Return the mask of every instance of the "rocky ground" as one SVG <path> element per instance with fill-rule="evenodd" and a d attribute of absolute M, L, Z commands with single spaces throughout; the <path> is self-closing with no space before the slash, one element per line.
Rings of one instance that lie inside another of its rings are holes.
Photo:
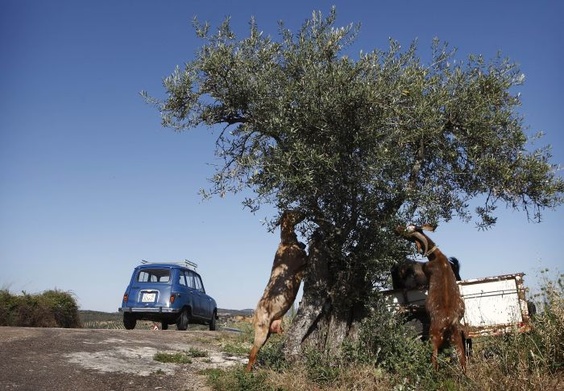
<path fill-rule="evenodd" d="M 0 389 L 5 390 L 61 391 L 70 390 L 95 391 L 112 390 L 208 390 L 205 383 L 206 378 L 201 373 L 202 369 L 244 365 L 247 356 L 229 356 L 221 348 L 230 341 L 236 341 L 238 336 L 234 331 L 213 331 L 194 330 L 190 331 L 72 329 L 0 327 Z M 188 352 L 192 349 L 206 354 L 201 357 L 190 357 L 191 362 L 183 364 L 158 362 L 154 358 L 156 353 Z"/>

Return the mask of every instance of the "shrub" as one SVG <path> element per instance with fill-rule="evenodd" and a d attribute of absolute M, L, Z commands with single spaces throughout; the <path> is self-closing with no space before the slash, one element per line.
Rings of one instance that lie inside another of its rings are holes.
<path fill-rule="evenodd" d="M 288 363 L 285 358 L 282 350 L 283 344 L 283 336 L 276 334 L 270 336 L 267 344 L 265 344 L 261 350 L 259 355 L 257 361 L 258 366 L 263 366 L 275 371 L 282 371 L 288 368 Z"/>
<path fill-rule="evenodd" d="M 536 298 L 539 302 L 538 307 L 542 308 L 540 313 L 533 317 L 533 325 L 531 354 L 536 356 L 537 361 L 545 363 L 547 370 L 551 373 L 558 371 L 564 370 L 564 274 L 560 274 L 556 280 L 550 280 L 547 275 L 548 269 L 543 272 L 545 277 L 541 292 Z"/>
<path fill-rule="evenodd" d="M 10 294 L 9 290 L 3 289 L 0 292 L 0 326 L 12 325 L 13 309 L 16 305 L 16 301 L 14 296 Z"/>
<path fill-rule="evenodd" d="M 71 293 L 57 290 L 48 290 L 41 295 L 47 307 L 51 312 L 57 326 L 65 328 L 81 327 L 79 315 L 78 306 L 74 298 Z"/>
<path fill-rule="evenodd" d="M 430 346 L 422 341 L 411 324 L 406 324 L 402 315 L 390 313 L 385 304 L 379 297 L 374 300 L 372 315 L 362 322 L 359 340 L 344 349 L 350 361 L 368 363 L 397 374 L 409 376 L 416 376 L 428 373 L 430 366 L 429 358 L 431 354 Z"/>
<path fill-rule="evenodd" d="M 50 290 L 46 291 L 41 294 L 29 294 L 23 291 L 21 295 L 13 295 L 5 289 L 0 292 L 0 325 L 5 326 L 36 327 L 81 327 L 79 316 L 78 306 L 72 294 L 70 293 L 57 290 Z"/>

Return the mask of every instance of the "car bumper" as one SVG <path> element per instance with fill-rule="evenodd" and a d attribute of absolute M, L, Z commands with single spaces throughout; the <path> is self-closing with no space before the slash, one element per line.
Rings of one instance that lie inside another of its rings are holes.
<path fill-rule="evenodd" d="M 159 313 L 176 314 L 180 312 L 180 311 L 181 310 L 172 308 L 164 307 L 122 307 L 118 308 L 119 313 L 120 312 L 127 313 Z"/>

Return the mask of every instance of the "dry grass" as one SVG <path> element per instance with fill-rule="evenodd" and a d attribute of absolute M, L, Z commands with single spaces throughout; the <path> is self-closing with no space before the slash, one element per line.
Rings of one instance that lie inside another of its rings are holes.
<path fill-rule="evenodd" d="M 393 383 L 387 373 L 371 366 L 365 365 L 359 365 L 348 368 L 340 373 L 333 381 L 320 383 L 312 381 L 308 369 L 304 367 L 293 367 L 291 371 L 280 373 L 273 371 L 269 371 L 268 381 L 273 389 L 314 391 L 358 391 L 381 390 L 393 389 Z"/>
<path fill-rule="evenodd" d="M 346 357 L 325 358 L 315 352 L 308 353 L 304 363 L 288 366 L 281 356 L 279 347 L 282 340 L 269 341 L 259 356 L 259 364 L 253 373 L 247 374 L 240 368 L 209 372 L 209 385 L 216 390 L 296 390 L 311 391 L 418 390 L 519 391 L 564 390 L 564 280 L 561 274 L 556 281 L 546 280 L 542 291 L 534 297 L 539 310 L 532 322 L 534 330 L 525 334 L 513 334 L 474 341 L 474 354 L 469 362 L 466 376 L 461 375 L 457 361 L 451 362 L 448 354 L 442 354 L 439 371 L 434 371 L 430 365 L 428 344 L 404 337 L 404 330 L 392 320 L 387 323 L 377 316 L 368 328 L 373 334 L 363 336 L 363 346 L 353 346 L 345 351 Z M 252 335 L 242 338 L 242 344 L 245 339 L 250 340 Z M 373 353 L 376 346 L 380 348 L 377 354 Z"/>

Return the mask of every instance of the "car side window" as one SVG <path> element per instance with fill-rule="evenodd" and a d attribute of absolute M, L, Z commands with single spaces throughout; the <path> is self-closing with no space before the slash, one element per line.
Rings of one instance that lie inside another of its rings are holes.
<path fill-rule="evenodd" d="M 183 286 L 187 286 L 186 277 L 183 271 L 179 271 L 179 279 L 178 281 L 179 285 Z"/>
<path fill-rule="evenodd" d="M 196 289 L 196 287 L 194 277 L 194 273 L 190 271 L 187 271 L 186 273 L 188 282 L 188 286 L 191 288 Z"/>
<path fill-rule="evenodd" d="M 195 279 L 195 285 L 196 289 L 200 291 L 201 292 L 205 293 L 203 286 L 203 284 L 199 275 L 194 275 Z"/>

